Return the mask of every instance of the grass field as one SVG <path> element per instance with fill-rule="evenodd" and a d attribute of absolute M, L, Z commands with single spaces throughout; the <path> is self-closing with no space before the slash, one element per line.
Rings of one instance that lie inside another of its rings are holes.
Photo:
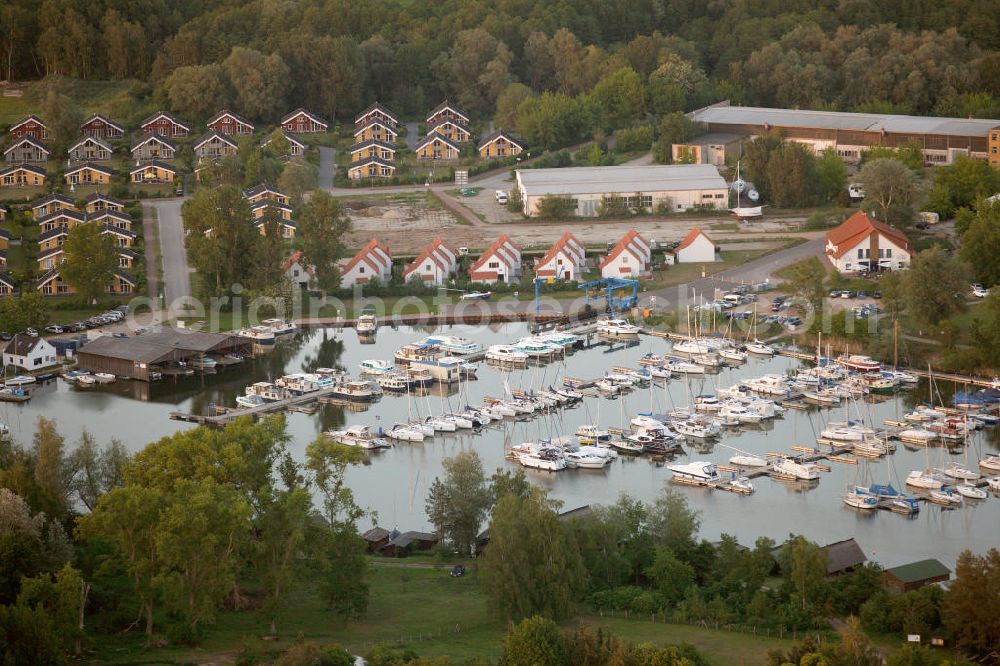
<path fill-rule="evenodd" d="M 339 643 L 357 655 L 369 652 L 376 645 L 403 645 L 423 656 L 447 655 L 457 661 L 476 656 L 497 660 L 507 624 L 490 616 L 473 569 L 463 578 L 450 578 L 447 568 L 408 568 L 393 566 L 374 566 L 370 575 L 371 591 L 368 615 L 361 621 L 344 622 L 331 615 L 317 595 L 301 592 L 291 599 L 278 620 L 279 640 L 263 642 L 259 639 L 268 621 L 257 612 L 221 613 L 202 644 L 196 648 L 143 648 L 144 637 L 138 633 L 101 637 L 89 661 L 104 663 L 183 663 L 231 660 L 245 645 L 273 654 L 286 648 L 299 638 L 323 644 Z M 763 664 L 768 650 L 791 645 L 791 640 L 757 638 L 747 634 L 630 619 L 584 615 L 563 623 L 568 629 L 580 622 L 592 626 L 600 626 L 629 641 L 662 644 L 688 642 L 700 650 L 714 664 Z"/>
<path fill-rule="evenodd" d="M 63 80 L 61 89 L 85 115 L 100 113 L 109 114 L 116 100 L 126 95 L 132 81 L 83 81 Z M 10 125 L 29 114 L 41 115 L 41 101 L 36 89 L 39 84 L 33 83 L 24 87 L 24 94 L 20 97 L 0 97 L 0 125 Z"/>

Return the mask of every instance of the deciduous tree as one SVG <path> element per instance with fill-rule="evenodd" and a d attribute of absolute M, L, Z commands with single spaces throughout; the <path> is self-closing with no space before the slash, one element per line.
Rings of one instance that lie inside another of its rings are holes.
<path fill-rule="evenodd" d="M 908 310 L 919 322 L 934 325 L 964 309 L 964 300 L 963 296 L 968 289 L 969 271 L 965 264 L 947 253 L 938 245 L 912 255 L 909 268 L 901 277 L 901 288 Z"/>
<path fill-rule="evenodd" d="M 966 230 L 961 234 L 961 245 L 959 249 L 959 256 L 970 268 L 975 279 L 985 285 L 1000 285 L 1000 201 L 988 202 L 984 200 L 977 207 L 975 213 L 968 212 L 962 217 L 968 217 L 964 225 Z"/>
<path fill-rule="evenodd" d="M 222 64 L 235 93 L 234 102 L 239 111 L 253 118 L 267 120 L 276 120 L 287 108 L 287 96 L 292 84 L 291 71 L 280 55 L 275 53 L 266 56 L 253 49 L 236 46 Z"/>
<path fill-rule="evenodd" d="M 957 646 L 977 656 L 984 656 L 995 651 L 1000 642 L 1000 550 L 992 548 L 984 555 L 975 555 L 967 550 L 962 552 L 957 561 L 954 580 L 945 595 L 942 610 L 942 618 L 946 627 L 954 638 Z"/>
<path fill-rule="evenodd" d="M 77 293 L 88 302 L 93 302 L 104 293 L 107 286 L 112 283 L 118 263 L 118 252 L 110 235 L 103 233 L 101 227 L 94 223 L 76 225 L 69 231 L 63 248 L 64 260 L 60 267 L 61 277 L 74 288 Z"/>
<path fill-rule="evenodd" d="M 564 638 L 557 624 L 552 619 L 535 615 L 524 619 L 515 625 L 504 639 L 503 645 L 502 662 L 511 666 L 562 666 L 567 663 L 567 652 Z"/>
<path fill-rule="evenodd" d="M 462 554 L 471 554 L 484 519 L 491 504 L 491 495 L 479 456 L 475 451 L 465 451 L 443 460 L 444 479 L 435 478 L 426 502 L 426 513 L 440 536 L 446 539 Z"/>
<path fill-rule="evenodd" d="M 340 275 L 336 263 L 343 253 L 343 236 L 351 230 L 351 219 L 345 214 L 338 201 L 330 194 L 322 190 L 315 190 L 312 194 L 300 213 L 297 227 L 296 244 L 303 252 L 308 262 L 315 267 L 318 285 L 321 289 L 329 290 L 338 288 Z"/>
<path fill-rule="evenodd" d="M 914 174 L 901 163 L 892 159 L 875 159 L 865 164 L 858 174 L 858 181 L 864 186 L 865 198 L 862 203 L 862 208 L 871 215 L 880 221 L 896 225 L 907 225 L 912 221 L 913 209 L 917 194 L 917 188 Z"/>

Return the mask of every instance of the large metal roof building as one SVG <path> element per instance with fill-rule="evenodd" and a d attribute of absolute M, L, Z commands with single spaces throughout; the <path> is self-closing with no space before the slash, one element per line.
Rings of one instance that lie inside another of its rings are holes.
<path fill-rule="evenodd" d="M 538 169 L 521 169 L 516 172 L 516 180 L 526 215 L 533 216 L 538 215 L 540 202 L 547 197 L 562 197 L 575 201 L 577 216 L 594 216 L 599 214 L 602 203 L 611 200 L 619 200 L 629 208 L 643 208 L 650 212 L 663 204 L 669 204 L 672 211 L 685 210 L 692 208 L 725 208 L 728 204 L 727 185 L 715 166 L 704 164 L 685 165 L 616 166 Z"/>
<path fill-rule="evenodd" d="M 900 147 L 910 144 L 920 147 L 928 163 L 950 164 L 958 154 L 966 154 L 1000 164 L 1000 119 L 971 119 L 919 116 L 733 106 L 725 102 L 691 112 L 690 118 L 706 125 L 709 131 L 756 136 L 779 130 L 790 140 L 810 145 L 818 152 L 832 147 L 848 161 L 860 159 L 860 152 L 873 146 Z"/>

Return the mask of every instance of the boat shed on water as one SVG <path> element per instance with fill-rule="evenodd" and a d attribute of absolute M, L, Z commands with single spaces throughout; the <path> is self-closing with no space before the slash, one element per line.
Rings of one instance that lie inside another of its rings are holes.
<path fill-rule="evenodd" d="M 240 336 L 223 333 L 194 332 L 167 328 L 159 331 L 126 338 L 103 336 L 87 343 L 77 354 L 79 365 L 87 368 L 92 372 L 103 372 L 126 378 L 149 382 L 156 375 L 181 374 L 189 361 L 207 356 L 212 357 L 222 357 L 228 354 L 238 354 L 248 356 L 252 354 L 252 340 Z"/>

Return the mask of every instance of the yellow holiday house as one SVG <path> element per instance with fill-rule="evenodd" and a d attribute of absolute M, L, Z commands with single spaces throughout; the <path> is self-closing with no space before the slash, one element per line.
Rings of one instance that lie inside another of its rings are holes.
<path fill-rule="evenodd" d="M 354 141 L 356 145 L 367 141 L 377 141 L 387 143 L 396 143 L 398 136 L 398 132 L 389 124 L 377 119 L 372 119 L 367 122 L 357 127 L 354 133 Z"/>
<path fill-rule="evenodd" d="M 471 134 L 469 130 L 458 121 L 447 118 L 443 118 L 432 125 L 428 125 L 428 136 L 436 133 L 443 136 L 456 143 L 463 143 L 471 141 Z"/>
<path fill-rule="evenodd" d="M 357 180 L 365 178 L 389 178 L 395 175 L 396 168 L 394 164 L 390 162 L 376 158 L 370 158 L 352 164 L 348 170 L 348 175 L 350 179 Z"/>
<path fill-rule="evenodd" d="M 418 159 L 425 160 L 457 160 L 460 156 L 461 149 L 459 145 L 447 137 L 439 134 L 434 133 L 429 135 L 416 146 L 415 151 Z"/>
<path fill-rule="evenodd" d="M 37 187 L 44 186 L 46 181 L 46 169 L 27 164 L 20 164 L 0 170 L 0 186 L 7 187 Z"/>
<path fill-rule="evenodd" d="M 351 153 L 352 163 L 361 162 L 373 158 L 379 159 L 384 161 L 391 162 L 395 160 L 396 149 L 394 145 L 386 142 L 374 140 L 370 140 L 356 144 L 351 147 Z"/>
<path fill-rule="evenodd" d="M 176 169 L 169 164 L 158 160 L 154 160 L 137 167 L 130 172 L 130 179 L 133 184 L 158 184 L 173 183 L 176 177 Z"/>
<path fill-rule="evenodd" d="M 110 182 L 112 173 L 110 169 L 88 162 L 86 162 L 77 167 L 69 169 L 65 172 L 65 180 L 67 185 L 78 185 L 109 184 Z"/>
<path fill-rule="evenodd" d="M 523 145 L 507 133 L 502 130 L 498 129 L 488 135 L 481 140 L 478 146 L 478 151 L 481 158 L 490 159 L 502 158 L 519 155 L 524 150 Z"/>

